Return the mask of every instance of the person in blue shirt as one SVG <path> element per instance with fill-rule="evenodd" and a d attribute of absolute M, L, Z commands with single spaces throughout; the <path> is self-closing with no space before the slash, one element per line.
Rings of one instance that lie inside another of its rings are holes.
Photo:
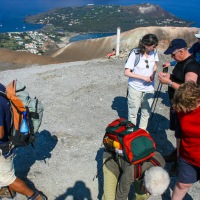
<path fill-rule="evenodd" d="M 193 46 L 189 49 L 189 53 L 193 54 L 199 64 L 200 64 L 200 29 L 198 33 L 199 34 L 194 34 L 198 41 L 192 45 Z"/>
<path fill-rule="evenodd" d="M 11 134 L 11 108 L 9 100 L 5 97 L 1 95 L 0 96 L 0 199 L 4 197 L 11 198 L 13 198 L 17 192 L 26 196 L 27 196 L 28 200 L 47 200 L 47 199 L 43 194 L 38 191 L 34 191 L 30 188 L 27 185 L 24 181 L 15 176 L 15 171 L 13 162 L 14 152 L 8 153 L 10 152 L 9 143 L 9 137 Z M 0 82 L 0 93 L 4 93 L 5 95 L 5 87 Z"/>

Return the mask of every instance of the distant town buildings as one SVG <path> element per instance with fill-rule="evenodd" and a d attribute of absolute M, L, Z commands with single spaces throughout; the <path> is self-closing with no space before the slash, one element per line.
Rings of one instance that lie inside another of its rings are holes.
<path fill-rule="evenodd" d="M 17 51 L 25 51 L 30 52 L 34 54 L 41 54 L 42 49 L 42 45 L 46 42 L 54 42 L 53 40 L 49 38 L 50 37 L 45 34 L 40 32 L 34 31 L 31 31 L 27 32 L 22 32 L 24 33 L 18 32 L 12 32 L 8 33 L 9 38 L 14 40 L 20 47 Z M 56 37 L 52 35 L 51 35 L 51 37 Z"/>

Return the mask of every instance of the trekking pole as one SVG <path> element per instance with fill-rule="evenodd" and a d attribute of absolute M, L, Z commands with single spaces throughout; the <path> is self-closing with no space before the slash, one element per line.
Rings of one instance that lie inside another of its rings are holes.
<path fill-rule="evenodd" d="M 152 108 L 151 118 L 153 118 L 155 110 L 157 104 L 161 89 L 162 89 L 162 85 L 160 82 L 159 84 L 156 91 L 154 99 L 152 105 L 151 110 Z"/>
<path fill-rule="evenodd" d="M 158 98 L 159 98 L 162 87 L 162 83 L 159 82 L 157 89 L 155 93 L 155 96 L 151 107 L 152 113 L 151 114 L 151 118 L 153 118 L 155 110 L 158 100 Z M 166 73 L 168 72 L 168 68 L 163 68 L 163 72 Z"/>

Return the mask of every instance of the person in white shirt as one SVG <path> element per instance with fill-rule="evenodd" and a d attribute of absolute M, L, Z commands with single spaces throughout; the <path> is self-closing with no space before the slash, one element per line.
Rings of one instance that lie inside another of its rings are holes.
<path fill-rule="evenodd" d="M 134 124 L 141 128 L 146 130 L 151 111 L 151 107 L 153 102 L 154 96 L 154 78 L 157 68 L 156 62 L 159 61 L 157 51 L 156 53 L 156 48 L 158 44 L 158 39 L 156 35 L 152 34 L 145 34 L 139 42 L 137 49 L 139 53 L 140 58 L 138 63 L 135 67 L 135 61 L 137 56 L 135 52 L 136 51 L 132 51 L 125 65 L 125 76 L 129 77 L 128 82 L 128 119 Z M 138 111 L 141 106 L 141 116 L 139 124 L 137 124 L 137 117 Z"/>

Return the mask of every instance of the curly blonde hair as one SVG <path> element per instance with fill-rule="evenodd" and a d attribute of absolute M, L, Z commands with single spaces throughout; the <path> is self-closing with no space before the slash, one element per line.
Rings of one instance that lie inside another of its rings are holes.
<path fill-rule="evenodd" d="M 180 112 L 178 111 L 188 112 L 193 110 L 199 106 L 200 102 L 200 86 L 196 84 L 196 83 L 192 81 L 188 81 L 180 86 L 175 92 L 175 94 L 173 100 L 173 107 L 176 111 Z"/>

